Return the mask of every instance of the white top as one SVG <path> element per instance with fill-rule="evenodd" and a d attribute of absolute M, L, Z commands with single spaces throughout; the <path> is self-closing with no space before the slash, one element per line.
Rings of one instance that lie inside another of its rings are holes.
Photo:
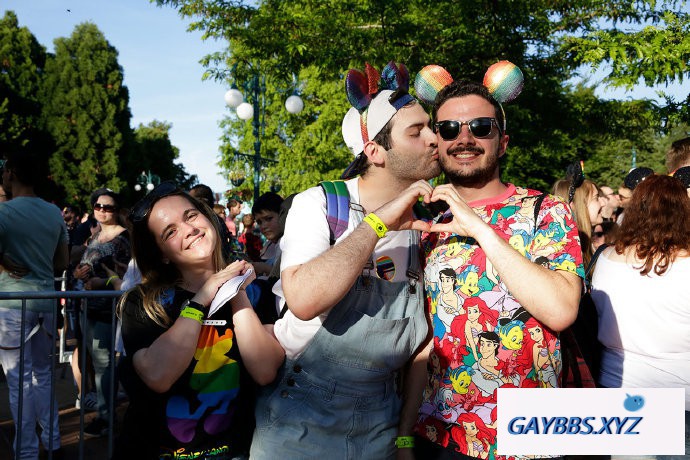
<path fill-rule="evenodd" d="M 641 277 L 638 270 L 630 264 L 622 261 L 613 261 L 607 257 L 614 249 L 610 248 L 604 251 L 597 262 L 592 283 L 592 294 L 599 316 L 599 341 L 604 345 L 599 382 L 606 387 L 684 387 L 686 392 L 685 411 L 690 410 L 690 291 L 687 286 L 690 275 L 690 258 L 678 258 L 662 277 L 652 273 Z"/>
<path fill-rule="evenodd" d="M 329 228 L 326 216 L 326 199 L 322 188 L 317 186 L 300 193 L 295 197 L 286 220 L 285 229 L 280 245 L 282 251 L 281 272 L 287 268 L 303 264 L 330 249 Z M 381 278 L 396 282 L 407 280 L 406 272 L 408 267 L 409 249 L 409 231 L 391 231 L 377 243 L 373 256 L 375 268 L 372 272 Z M 284 316 L 274 324 L 274 334 L 286 352 L 288 358 L 293 359 L 297 357 L 311 340 L 327 317 L 327 312 L 309 321 L 299 320 L 289 309 Z M 362 219 L 357 217 L 358 212 L 351 209 L 347 230 L 336 241 L 336 245 L 353 232 Z M 358 178 L 346 181 L 351 203 L 359 203 Z M 285 303 L 280 279 L 273 287 L 273 292 L 280 297 L 280 309 Z M 350 263 L 344 259 L 343 264 Z"/>

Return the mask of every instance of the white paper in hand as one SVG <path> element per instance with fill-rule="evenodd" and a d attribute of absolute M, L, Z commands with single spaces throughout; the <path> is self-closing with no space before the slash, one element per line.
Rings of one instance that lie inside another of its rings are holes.
<path fill-rule="evenodd" d="M 212 316 L 215 312 L 238 293 L 240 288 L 249 276 L 254 272 L 250 268 L 245 274 L 236 276 L 228 280 L 220 287 L 212 301 L 209 308 L 208 317 Z"/>

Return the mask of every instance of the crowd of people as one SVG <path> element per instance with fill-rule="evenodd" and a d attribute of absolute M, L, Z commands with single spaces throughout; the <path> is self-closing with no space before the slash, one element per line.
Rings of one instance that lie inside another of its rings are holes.
<path fill-rule="evenodd" d="M 101 436 L 110 429 L 110 373 L 117 367 L 117 381 L 130 401 L 116 435 L 114 458 L 321 458 L 504 459 L 497 451 L 497 388 L 555 388 L 565 386 L 562 333 L 574 331 L 598 387 L 685 387 L 685 426 L 687 447 L 690 404 L 690 298 L 681 281 L 690 267 L 690 137 L 676 141 L 667 153 L 667 175 L 639 167 L 620 178 L 621 184 L 597 184 L 586 178 L 582 162 L 573 163 L 547 194 L 500 180 L 499 160 L 509 148 L 508 124 L 500 97 L 481 83 L 450 79 L 430 98 L 419 100 L 410 95 L 407 68 L 391 61 L 375 91 L 365 86 L 381 76 L 372 67 L 347 73 L 347 96 L 353 107 L 343 117 L 342 135 L 354 158 L 340 181 L 328 181 L 288 198 L 270 192 L 256 198 L 249 213 L 234 195 L 225 206 L 216 203 L 211 189 L 201 184 L 186 192 L 170 181 L 159 184 L 129 209 L 112 190 L 101 188 L 92 193 L 87 217 L 72 205 L 60 210 L 35 196 L 30 156 L 11 154 L 3 165 L 2 194 L 12 198 L 0 205 L 0 292 L 51 290 L 55 272 L 67 269 L 69 290 L 125 291 L 113 312 L 111 299 L 89 299 L 75 354 L 87 352 L 92 367 L 82 369 L 73 358 L 74 377 L 96 391 L 87 403 L 88 388 L 80 388 L 78 403 L 99 412 L 84 431 L 85 436 Z M 61 450 L 56 413 L 50 414 L 49 355 L 56 329 L 52 302 L 32 301 L 22 319 L 19 301 L 0 300 L 0 361 L 8 381 L 13 418 L 17 421 L 19 343 L 24 343 L 24 379 L 20 458 L 38 458 L 39 438 L 45 449 Z M 221 285 L 243 276 L 235 295 L 217 308 L 210 308 Z M 433 187 L 431 181 L 442 172 L 447 182 Z M 114 327 L 121 328 L 116 344 L 110 343 Z M 113 346 L 118 350 L 117 366 L 110 359 Z M 587 316 L 584 299 L 591 299 L 591 314 Z"/>

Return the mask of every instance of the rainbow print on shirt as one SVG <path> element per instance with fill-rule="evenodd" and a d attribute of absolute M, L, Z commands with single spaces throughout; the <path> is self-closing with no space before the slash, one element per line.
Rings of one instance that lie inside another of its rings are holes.
<path fill-rule="evenodd" d="M 168 427 L 172 435 L 181 442 L 188 443 L 193 439 L 199 427 L 199 423 L 203 419 L 202 430 L 211 435 L 221 432 L 229 427 L 235 407 L 231 404 L 239 392 L 240 378 L 240 367 L 237 361 L 228 356 L 234 342 L 232 330 L 228 327 L 220 337 L 218 333 L 218 328 L 214 326 L 203 326 L 199 338 L 194 358 L 196 361 L 190 381 L 190 386 L 196 393 L 187 395 L 175 395 L 169 399 L 166 410 Z"/>

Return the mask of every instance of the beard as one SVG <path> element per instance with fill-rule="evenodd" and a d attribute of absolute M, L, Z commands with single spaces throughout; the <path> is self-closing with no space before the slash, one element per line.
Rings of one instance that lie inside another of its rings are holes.
<path fill-rule="evenodd" d="M 439 154 L 439 159 L 442 171 L 450 183 L 455 186 L 459 186 L 475 188 L 479 188 L 486 184 L 493 179 L 499 165 L 499 159 L 498 150 L 487 153 L 481 146 L 458 146 L 448 150 L 446 154 Z M 457 168 L 452 161 L 450 156 L 459 152 L 464 152 L 477 153 L 484 156 L 485 163 L 470 169 Z"/>

